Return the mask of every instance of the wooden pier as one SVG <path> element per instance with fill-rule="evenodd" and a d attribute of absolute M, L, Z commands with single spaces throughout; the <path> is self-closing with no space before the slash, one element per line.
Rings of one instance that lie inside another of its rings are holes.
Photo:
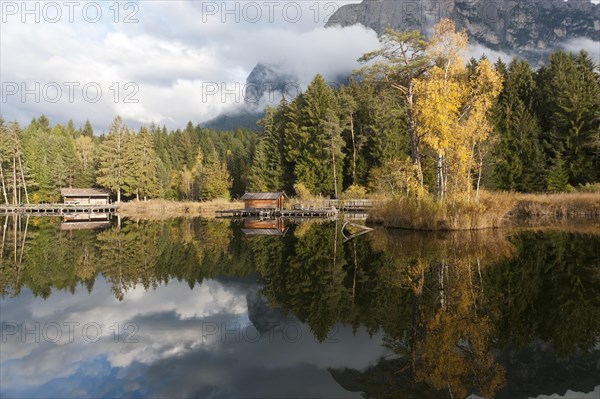
<path fill-rule="evenodd" d="M 75 214 L 98 213 L 114 213 L 118 208 L 118 204 L 98 204 L 92 205 L 56 204 L 31 204 L 29 205 L 0 205 L 0 215 L 5 214 L 23 214 L 39 216 L 51 216 Z"/>
<path fill-rule="evenodd" d="M 282 206 L 282 203 L 277 203 L 273 202 L 270 207 L 256 206 L 256 204 L 267 204 L 267 199 L 259 202 L 253 198 L 279 198 L 284 193 L 247 193 L 245 196 L 245 209 L 221 210 L 216 212 L 219 217 L 228 218 L 296 218 L 300 219 L 305 218 L 335 218 L 341 213 L 352 215 L 357 214 L 361 216 L 356 219 L 365 219 L 367 215 L 368 210 L 374 207 L 377 201 L 366 199 L 349 199 L 341 200 L 317 199 L 308 201 L 298 202 L 292 200 L 288 201 L 287 209 Z"/>
<path fill-rule="evenodd" d="M 291 210 L 261 209 L 245 209 L 225 210 L 217 211 L 217 214 L 222 217 L 231 218 L 277 218 L 281 217 L 288 218 L 328 218 L 336 216 L 339 212 L 333 208 L 331 209 L 295 209 Z"/>

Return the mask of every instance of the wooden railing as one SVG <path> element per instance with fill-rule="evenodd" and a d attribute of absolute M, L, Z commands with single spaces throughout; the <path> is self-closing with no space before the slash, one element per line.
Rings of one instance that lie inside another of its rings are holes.
<path fill-rule="evenodd" d="M 85 205 L 81 204 L 77 205 L 67 204 L 31 204 L 27 205 L 0 205 L 0 214 L 40 214 L 40 215 L 84 213 L 100 213 L 113 212 L 117 210 L 118 206 L 117 204 L 103 204 Z"/>
<path fill-rule="evenodd" d="M 377 200 L 363 199 L 351 199 L 341 200 L 319 199 L 306 201 L 300 201 L 293 203 L 294 209 L 325 209 L 334 208 L 341 211 L 364 211 L 372 208 L 377 204 Z"/>

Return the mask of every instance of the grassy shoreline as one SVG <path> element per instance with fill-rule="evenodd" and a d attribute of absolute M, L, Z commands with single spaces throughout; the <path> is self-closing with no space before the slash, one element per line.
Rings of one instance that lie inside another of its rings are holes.
<path fill-rule="evenodd" d="M 451 202 L 441 205 L 429 199 L 417 200 L 405 198 L 390 200 L 370 212 L 369 220 L 374 223 L 378 223 L 390 228 L 430 231 L 477 230 L 491 228 L 554 225 L 575 221 L 600 221 L 600 193 L 548 194 L 521 194 L 500 192 L 502 193 L 483 193 L 479 203 Z"/>
<path fill-rule="evenodd" d="M 159 219 L 166 219 L 176 217 L 214 217 L 217 210 L 241 209 L 244 205 L 239 201 L 230 201 L 222 199 L 215 200 L 202 202 L 184 202 L 164 200 L 136 201 L 124 202 L 119 205 L 118 213 L 122 216 L 130 218 L 148 219 L 152 220 Z"/>
<path fill-rule="evenodd" d="M 451 202 L 441 205 L 430 199 L 419 200 L 404 198 L 378 200 L 380 205 L 370 211 L 368 219 L 370 223 L 381 224 L 385 227 L 421 231 L 441 231 L 474 230 L 508 227 L 528 227 L 560 225 L 582 221 L 600 221 L 600 193 L 546 194 L 493 193 L 487 192 L 483 194 L 479 203 Z M 123 202 L 119 208 L 119 215 L 126 217 L 140 219 L 165 219 L 177 217 L 214 217 L 217 210 L 240 209 L 245 205 L 240 201 L 228 201 L 223 199 L 204 202 L 183 202 L 160 200 Z"/>

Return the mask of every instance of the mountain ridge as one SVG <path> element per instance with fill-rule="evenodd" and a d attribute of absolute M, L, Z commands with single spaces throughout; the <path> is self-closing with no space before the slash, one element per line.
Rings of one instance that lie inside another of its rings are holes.
<path fill-rule="evenodd" d="M 387 27 L 400 30 L 418 30 L 427 36 L 436 22 L 443 18 L 450 18 L 456 22 L 458 29 L 464 29 L 471 40 L 493 50 L 508 51 L 532 61 L 538 61 L 569 40 L 583 38 L 600 41 L 600 5 L 592 3 L 588 0 L 571 0 L 567 2 L 560 0 L 501 1 L 467 0 L 432 1 L 428 0 L 417 1 L 396 0 L 364 0 L 360 3 L 342 6 L 328 20 L 326 27 L 361 24 L 382 35 Z"/>

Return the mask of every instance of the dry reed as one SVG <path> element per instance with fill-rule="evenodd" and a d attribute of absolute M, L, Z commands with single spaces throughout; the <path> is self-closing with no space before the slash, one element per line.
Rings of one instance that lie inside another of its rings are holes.
<path fill-rule="evenodd" d="M 119 214 L 125 217 L 156 220 L 177 217 L 214 217 L 218 210 L 240 209 L 243 208 L 243 203 L 238 201 L 229 201 L 221 199 L 202 202 L 183 202 L 163 200 L 137 201 L 122 203 L 119 207 Z"/>
<path fill-rule="evenodd" d="M 521 194 L 502 192 L 483 192 L 479 203 L 456 200 L 439 203 L 428 197 L 419 200 L 412 198 L 401 198 L 391 199 L 370 213 L 370 219 L 375 222 L 379 222 L 388 227 L 418 230 L 473 230 L 511 226 L 562 223 L 568 220 L 580 219 L 593 220 L 600 218 L 600 197 L 599 193 L 550 194 Z"/>

